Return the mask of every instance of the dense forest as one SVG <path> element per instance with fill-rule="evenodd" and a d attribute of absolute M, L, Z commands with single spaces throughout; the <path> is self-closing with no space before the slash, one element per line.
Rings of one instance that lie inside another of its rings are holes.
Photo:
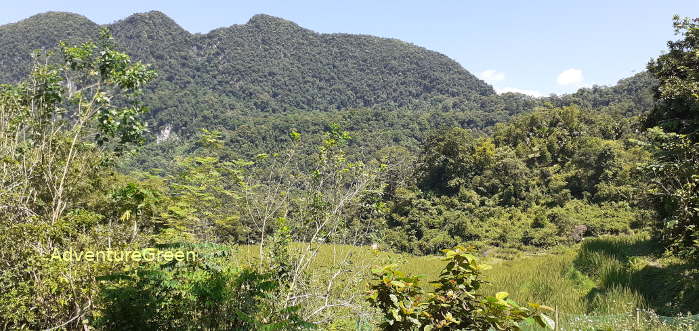
<path fill-rule="evenodd" d="M 367 36 L 336 34 L 325 35 L 304 29 L 289 21 L 265 15 L 257 15 L 244 24 L 214 30 L 206 34 L 189 34 L 161 12 L 135 15 L 107 26 L 122 49 L 136 59 L 153 65 L 160 75 L 150 86 L 156 93 L 151 94 L 155 112 L 160 113 L 159 121 L 167 122 L 207 111 L 206 99 L 214 99 L 219 109 L 271 112 L 292 112 L 300 110 L 329 110 L 386 105 L 402 107 L 417 101 L 429 101 L 435 97 L 454 98 L 477 109 L 485 97 L 495 94 L 492 88 L 469 73 L 448 57 L 401 41 Z M 62 39 L 81 40 L 95 37 L 101 27 L 81 16 L 67 13 L 46 13 L 2 27 L 3 53 L 3 81 L 16 80 L 28 72 L 29 54 L 35 49 L 51 47 Z M 183 101 L 174 108 L 166 102 L 175 96 Z M 200 114 L 203 119 L 212 114 Z"/>
<path fill-rule="evenodd" d="M 579 300 L 576 313 L 593 316 L 634 309 L 669 315 L 699 312 L 699 28 L 699 19 L 674 18 L 679 40 L 668 42 L 668 51 L 650 62 L 646 71 L 607 87 L 594 86 L 566 95 L 537 98 L 515 93 L 499 94 L 446 56 L 398 40 L 343 34 L 319 34 L 274 16 L 256 15 L 248 23 L 191 35 L 162 13 L 149 11 L 102 27 L 74 13 L 45 13 L 0 28 L 0 259 L 0 325 L 2 329 L 231 330 L 371 329 L 396 330 L 517 330 L 528 327 L 556 328 L 560 306 Z M 557 299 L 554 282 L 505 289 L 510 292 L 536 287 L 532 303 L 490 286 L 487 262 L 503 263 L 495 280 L 529 269 L 510 270 L 504 261 L 542 256 L 550 261 L 566 261 L 572 253 L 578 255 L 554 276 L 569 282 L 579 298 Z M 432 275 L 432 288 L 406 271 L 405 260 L 443 254 L 442 261 L 418 266 L 417 271 Z M 667 289 L 648 288 L 648 280 L 661 277 Z"/>
<path fill-rule="evenodd" d="M 190 34 L 159 11 L 135 15 L 106 26 L 113 33 L 116 48 L 149 65 L 159 74 L 146 88 L 144 102 L 151 110 L 145 115 L 150 131 L 145 137 L 151 142 L 128 168 L 167 168 L 171 156 L 193 148 L 193 137 L 203 128 L 220 130 L 228 144 L 245 158 L 271 151 L 287 140 L 287 133 L 293 129 L 317 137 L 335 122 L 357 137 L 351 142 L 354 153 L 372 154 L 385 145 L 400 145 L 417 152 L 431 129 L 459 127 L 482 131 L 517 114 L 530 111 L 549 102 L 556 106 L 577 104 L 586 109 L 610 108 L 609 112 L 633 117 L 650 108 L 654 80 L 646 72 L 621 81 L 615 87 L 589 87 L 571 95 L 539 99 L 515 93 L 497 95 L 491 87 L 471 74 L 446 56 L 398 40 L 347 34 L 318 34 L 285 20 L 265 15 L 257 15 L 245 24 L 217 29 L 205 34 Z M 76 43 L 96 38 L 100 26 L 79 15 L 51 12 L 0 27 L 0 38 L 4 46 L 0 52 L 0 82 L 17 82 L 30 71 L 32 52 L 37 49 L 52 49 L 60 40 Z M 155 144 L 169 140 L 176 140 L 170 144 Z"/>

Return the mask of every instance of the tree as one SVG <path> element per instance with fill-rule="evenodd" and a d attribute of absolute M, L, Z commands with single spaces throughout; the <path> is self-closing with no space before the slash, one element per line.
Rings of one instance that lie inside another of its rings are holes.
<path fill-rule="evenodd" d="M 648 69 L 658 80 L 660 85 L 654 90 L 657 103 L 653 110 L 646 116 L 646 123 L 647 127 L 659 126 L 666 131 L 687 135 L 694 142 L 699 141 L 699 93 L 699 18 L 692 19 L 675 16 L 673 24 L 675 29 L 675 33 L 683 36 L 683 39 L 668 42 L 668 53 L 660 56 L 648 64 Z"/>
<path fill-rule="evenodd" d="M 471 131 L 458 128 L 440 131 L 428 139 L 423 149 L 420 168 L 418 174 L 421 180 L 420 185 L 423 189 L 442 194 L 454 194 L 458 192 L 460 187 L 468 184 L 473 177 L 481 173 L 494 163 L 495 146 L 490 139 L 476 139 Z"/>
<path fill-rule="evenodd" d="M 683 36 L 681 40 L 668 42 L 669 52 L 650 62 L 647 69 L 660 81 L 655 93 L 657 101 L 655 108 L 646 116 L 645 123 L 647 127 L 657 127 L 649 131 L 654 140 L 652 148 L 656 159 L 645 168 L 652 177 L 652 192 L 656 199 L 656 208 L 660 218 L 656 228 L 672 252 L 695 257 L 699 256 L 699 18 L 691 19 L 674 16 L 675 33 Z"/>
<path fill-rule="evenodd" d="M 166 177 L 170 204 L 162 217 L 162 226 L 154 239 L 162 243 L 171 243 L 184 241 L 253 244 L 258 246 L 256 269 L 263 271 L 271 270 L 280 284 L 274 304 L 283 309 L 299 308 L 299 316 L 311 322 L 327 322 L 337 309 L 361 311 L 361 294 L 350 290 L 363 282 L 366 268 L 348 268 L 353 262 L 354 249 L 333 250 L 330 264 L 319 270 L 314 268 L 326 243 L 343 244 L 351 247 L 370 243 L 378 229 L 366 215 L 376 210 L 376 199 L 383 191 L 383 168 L 375 162 L 367 163 L 356 161 L 343 150 L 352 137 L 336 125 L 331 125 L 322 142 L 314 146 L 318 152 L 306 158 L 297 154 L 303 146 L 302 135 L 295 131 L 289 132 L 290 144 L 279 153 L 259 154 L 252 160 L 231 160 L 232 156 L 227 154 L 219 133 L 205 130 L 200 137 L 200 149 L 188 157 L 178 160 L 174 175 Z"/>
<path fill-rule="evenodd" d="M 654 160 L 648 164 L 644 168 L 651 179 L 651 193 L 655 199 L 655 207 L 659 218 L 655 228 L 657 233 L 670 251 L 686 256 L 699 257 L 699 144 L 693 142 L 684 135 L 673 133 L 666 133 L 657 127 L 649 132 L 654 139 L 651 148 L 654 154 Z"/>
<path fill-rule="evenodd" d="M 2 263 L 0 279 L 0 322 L 5 328 L 24 327 L 39 329 L 79 324 L 91 309 L 94 293 L 94 275 L 114 267 L 107 264 L 78 264 L 50 259 L 54 250 L 84 247 L 113 247 L 133 242 L 135 238 L 122 234 L 127 231 L 106 231 L 102 226 L 108 217 L 97 212 L 96 203 L 110 185 L 109 165 L 113 164 L 114 156 L 124 151 L 129 144 L 139 142 L 146 126 L 139 116 L 147 110 L 140 102 L 140 91 L 156 74 L 141 62 L 132 62 L 128 55 L 115 50 L 108 32 L 103 31 L 99 41 L 73 46 L 61 43 L 56 51 L 34 53 L 34 64 L 31 75 L 22 83 L 0 86 L 0 208 L 0 259 Z M 137 222 L 138 216 L 123 221 Z M 118 234 L 112 242 L 112 233 Z"/>
<path fill-rule="evenodd" d="M 0 124 L 0 150 L 3 156 L 2 188 L 0 192 L 0 201 L 11 198 L 19 202 L 10 209 L 3 208 L 16 216 L 5 215 L 9 219 L 24 220 L 36 216 L 54 223 L 71 207 L 72 199 L 80 188 L 75 182 L 101 165 L 98 155 L 111 151 L 121 152 L 127 144 L 140 142 L 146 124 L 138 117 L 147 110 L 138 101 L 142 87 L 155 77 L 155 72 L 140 62 L 131 62 L 129 56 L 115 50 L 109 34 L 104 30 L 98 43 L 88 42 L 73 48 L 61 42 L 57 54 L 50 52 L 45 54 L 35 53 L 35 64 L 30 78 L 25 82 L 15 85 L 3 85 L 0 89 L 0 112 L 3 120 Z"/>
<path fill-rule="evenodd" d="M 372 306 L 379 308 L 384 314 L 385 320 L 380 326 L 385 330 L 431 330 L 435 329 L 446 330 L 519 330 L 526 320 L 531 318 L 544 327 L 554 328 L 553 321 L 537 310 L 551 308 L 531 303 L 529 308 L 521 306 L 509 299 L 507 292 L 499 292 L 493 297 L 486 297 L 476 293 L 485 282 L 481 277 L 481 273 L 491 267 L 481 263 L 463 247 L 444 250 L 444 259 L 447 263 L 438 280 L 433 282 L 436 287 L 434 292 L 425 292 L 419 284 L 419 277 L 405 275 L 395 270 L 395 264 L 373 270 L 375 277 L 368 299 Z"/>

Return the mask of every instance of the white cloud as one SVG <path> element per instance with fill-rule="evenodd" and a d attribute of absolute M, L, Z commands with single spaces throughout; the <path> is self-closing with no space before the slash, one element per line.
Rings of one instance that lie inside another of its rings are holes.
<path fill-rule="evenodd" d="M 484 71 L 480 73 L 479 77 L 483 80 L 491 84 L 495 82 L 501 81 L 505 79 L 505 74 L 501 72 L 496 72 L 498 71 L 490 69 Z"/>
<path fill-rule="evenodd" d="M 524 94 L 535 97 L 542 97 L 545 95 L 539 91 L 533 90 L 522 89 L 510 87 L 505 87 L 507 88 L 497 88 L 495 89 L 498 94 L 506 93 L 510 92 L 515 93 L 519 93 Z"/>
<path fill-rule="evenodd" d="M 557 83 L 560 85 L 573 85 L 578 86 L 582 84 L 584 80 L 583 74 L 581 69 L 570 68 L 560 73 L 557 78 Z"/>

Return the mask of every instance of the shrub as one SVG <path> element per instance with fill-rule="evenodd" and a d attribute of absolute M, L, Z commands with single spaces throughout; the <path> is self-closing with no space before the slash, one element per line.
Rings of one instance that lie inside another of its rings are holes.
<path fill-rule="evenodd" d="M 95 322 L 98 327 L 109 329 L 130 330 L 189 330 L 193 329 L 278 330 L 296 330 L 314 327 L 310 324 L 305 322 L 296 314 L 298 307 L 280 308 L 275 305 L 275 296 L 278 292 L 280 285 L 275 274 L 247 268 L 237 268 L 228 263 L 229 250 L 223 246 L 205 245 L 189 246 L 195 248 L 198 254 L 196 260 L 174 261 L 163 264 L 144 264 L 132 271 L 112 275 L 102 278 L 101 299 L 101 309 Z"/>
<path fill-rule="evenodd" d="M 482 271 L 490 267 L 481 263 L 463 247 L 458 246 L 451 250 L 444 250 L 445 255 L 444 259 L 447 263 L 438 280 L 433 282 L 436 287 L 434 292 L 425 292 L 420 286 L 418 276 L 407 276 L 395 270 L 396 265 L 390 265 L 380 269 L 373 270 L 375 277 L 368 299 L 372 306 L 379 308 L 383 313 L 385 320 L 380 326 L 385 330 L 430 330 L 434 329 L 451 330 L 469 329 L 474 330 L 518 330 L 525 321 L 533 319 L 543 327 L 554 327 L 553 321 L 537 310 L 550 308 L 530 303 L 530 308 L 524 307 L 509 299 L 507 292 L 499 292 L 493 297 L 488 297 L 477 294 L 478 289 L 486 282 L 480 278 Z"/>

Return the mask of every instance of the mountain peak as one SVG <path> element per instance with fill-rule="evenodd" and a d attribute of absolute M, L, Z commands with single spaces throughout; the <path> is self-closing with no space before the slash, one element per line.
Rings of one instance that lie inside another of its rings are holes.
<path fill-rule="evenodd" d="M 304 29 L 292 21 L 281 18 L 265 14 L 256 14 L 250 18 L 246 24 L 247 25 L 264 27 L 275 26 L 282 26 L 291 27 L 299 29 Z"/>
<path fill-rule="evenodd" d="M 251 17 L 247 23 L 248 24 L 252 24 L 264 22 L 272 22 L 285 23 L 289 23 L 296 24 L 292 22 L 282 18 L 262 13 L 259 14 L 256 14 Z"/>
<path fill-rule="evenodd" d="M 283 112 L 291 109 L 308 110 L 327 110 L 375 106 L 387 104 L 405 106 L 439 97 L 460 98 L 478 104 L 481 97 L 494 94 L 491 87 L 478 79 L 446 56 L 411 44 L 383 38 L 346 34 L 342 35 L 317 33 L 286 19 L 264 14 L 253 15 L 246 23 L 217 29 L 205 34 L 191 34 L 162 12 L 151 11 L 132 15 L 108 25 L 120 49 L 130 54 L 133 58 L 153 65 L 161 74 L 154 85 L 163 86 L 174 95 L 190 88 L 186 93 L 197 95 L 202 88 L 213 91 L 215 98 L 263 112 Z M 95 38 L 100 27 L 81 16 L 67 13 L 44 14 L 55 19 L 38 21 L 0 31 L 0 43 L 9 47 L 0 47 L 0 81 L 15 81 L 31 67 L 29 55 L 32 49 L 47 49 L 54 46 L 60 40 L 71 38 L 78 42 Z M 56 18 L 69 16 L 81 18 L 61 20 Z"/>
<path fill-rule="evenodd" d="M 178 24 L 168 16 L 160 11 L 155 10 L 142 13 L 135 13 L 123 19 L 123 21 L 134 20 L 159 21 L 166 21 L 171 22 L 176 25 Z"/>
<path fill-rule="evenodd" d="M 187 32 L 183 28 L 167 15 L 162 12 L 153 10 L 148 12 L 133 14 L 122 20 L 116 22 L 110 25 L 112 27 L 117 27 L 123 25 L 131 26 L 136 25 L 147 25 L 153 28 L 182 32 Z"/>
<path fill-rule="evenodd" d="M 90 20 L 89 19 L 82 15 L 76 13 L 59 11 L 48 11 L 46 12 L 40 13 L 29 17 L 25 20 L 30 20 L 42 18 L 74 18 L 86 20 Z"/>
<path fill-rule="evenodd" d="M 5 25 L 2 27 L 9 26 L 15 24 L 32 25 L 36 23 L 43 24 L 51 24 L 71 22 L 77 22 L 83 24 L 87 23 L 88 24 L 96 25 L 96 23 L 92 22 L 85 16 L 74 13 L 69 12 L 53 11 L 47 11 L 49 12 L 40 13 L 27 18 L 22 20 L 15 23 Z"/>
<path fill-rule="evenodd" d="M 139 15 L 147 17 L 151 17 L 162 18 L 170 19 L 167 15 L 160 11 L 156 10 L 152 10 L 144 13 L 137 13 L 133 15 Z"/>

